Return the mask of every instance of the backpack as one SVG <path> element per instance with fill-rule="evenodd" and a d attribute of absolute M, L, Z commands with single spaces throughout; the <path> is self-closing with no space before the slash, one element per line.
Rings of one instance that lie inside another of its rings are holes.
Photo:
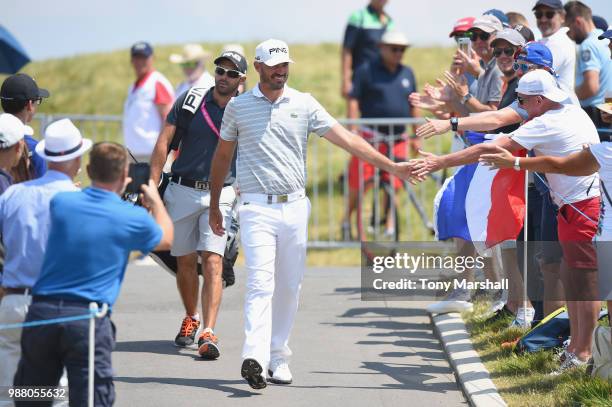
<path fill-rule="evenodd" d="M 611 327 L 597 326 L 593 333 L 592 358 L 593 356 L 593 369 L 591 375 L 594 377 L 598 377 L 612 381 L 612 336 Z"/>

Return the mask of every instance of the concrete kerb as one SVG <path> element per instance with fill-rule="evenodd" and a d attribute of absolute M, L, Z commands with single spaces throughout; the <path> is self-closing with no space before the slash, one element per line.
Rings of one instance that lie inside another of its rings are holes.
<path fill-rule="evenodd" d="M 491 379 L 488 371 L 482 363 L 478 354 L 474 349 L 462 318 L 458 313 L 431 315 L 434 331 L 442 344 L 460 385 L 468 402 L 475 407 L 498 407 L 507 405 L 498 392 L 496 387 Z"/>

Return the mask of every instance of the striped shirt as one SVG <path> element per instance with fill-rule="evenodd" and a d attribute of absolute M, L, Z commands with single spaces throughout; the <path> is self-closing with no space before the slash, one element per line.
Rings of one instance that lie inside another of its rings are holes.
<path fill-rule="evenodd" d="M 227 141 L 238 141 L 237 180 L 239 191 L 246 193 L 258 193 L 279 195 L 291 193 L 305 188 L 306 176 L 307 140 L 309 133 L 314 132 L 320 136 L 326 134 L 337 122 L 310 94 L 301 92 L 286 86 L 281 97 L 271 103 L 263 94 L 257 85 L 251 90 L 231 100 L 226 107 L 221 126 L 221 138 Z"/>

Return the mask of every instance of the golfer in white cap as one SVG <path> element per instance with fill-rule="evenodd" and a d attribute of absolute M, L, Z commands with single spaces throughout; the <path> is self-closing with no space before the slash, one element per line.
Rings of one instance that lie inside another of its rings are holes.
<path fill-rule="evenodd" d="M 287 384 L 293 382 L 288 363 L 291 353 L 288 343 L 298 305 L 298 299 L 305 267 L 308 219 L 310 211 L 310 202 L 305 194 L 307 138 L 312 131 L 366 161 L 403 179 L 410 175 L 410 166 L 405 163 L 395 163 L 377 151 L 365 141 L 339 125 L 310 94 L 300 92 L 287 86 L 290 59 L 289 48 L 285 42 L 272 39 L 263 42 L 256 47 L 254 66 L 259 75 L 260 82 L 251 90 L 231 100 L 225 108 L 219 143 L 212 163 L 211 180 L 210 224 L 215 234 L 222 235 L 226 226 L 219 208 L 219 199 L 225 177 L 235 149 L 238 144 L 237 176 L 240 193 L 239 212 L 247 272 L 247 288 L 245 308 L 245 341 L 242 352 L 243 361 L 241 373 L 251 387 L 258 389 L 266 387 L 266 375 L 272 383 Z"/>
<path fill-rule="evenodd" d="M 50 226 L 49 211 L 49 203 L 55 194 L 62 191 L 79 191 L 72 181 L 81 168 L 81 156 L 93 146 L 91 140 L 83 139 L 79 131 L 69 119 L 62 119 L 51 124 L 46 128 L 44 140 L 37 144 L 36 152 L 47 161 L 48 171 L 40 178 L 11 186 L 0 197 L 0 229 L 6 249 L 6 256 L 0 291 L 4 292 L 4 297 L 0 303 L 0 324 L 22 323 L 25 319 L 31 300 L 30 290 L 39 276 L 44 256 Z M 13 380 L 21 352 L 20 343 L 21 329 L 0 330 L 0 387 L 5 389 L 13 385 Z M 20 129 L 19 134 L 22 139 L 24 132 Z"/>

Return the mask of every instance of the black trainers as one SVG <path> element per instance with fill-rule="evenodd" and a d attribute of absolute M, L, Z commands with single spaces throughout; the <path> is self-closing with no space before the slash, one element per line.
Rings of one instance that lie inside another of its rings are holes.
<path fill-rule="evenodd" d="M 263 369 L 261 365 L 254 359 L 250 358 L 246 358 L 243 362 L 241 369 L 241 373 L 242 377 L 246 380 L 251 388 L 256 389 L 262 389 L 267 386 L 266 379 L 262 376 Z"/>
<path fill-rule="evenodd" d="M 199 328 L 200 322 L 188 316 L 183 319 L 180 330 L 175 339 L 175 345 L 179 347 L 187 347 L 193 345 L 195 340 L 195 337 Z"/>

